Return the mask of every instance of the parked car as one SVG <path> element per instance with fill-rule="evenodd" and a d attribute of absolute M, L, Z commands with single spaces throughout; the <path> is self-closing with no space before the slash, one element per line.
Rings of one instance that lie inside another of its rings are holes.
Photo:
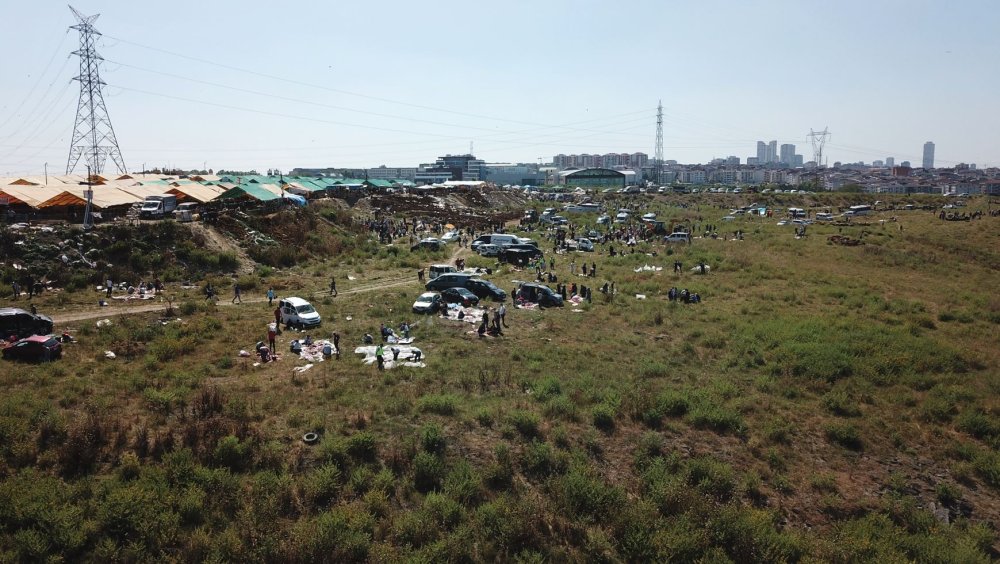
<path fill-rule="evenodd" d="M 425 292 L 419 296 L 412 306 L 413 313 L 431 314 L 436 312 L 443 307 L 443 301 L 439 292 Z"/>
<path fill-rule="evenodd" d="M 0 335 L 4 338 L 13 335 L 20 338 L 36 335 L 47 335 L 53 332 L 53 320 L 47 316 L 39 314 L 34 314 L 19 308 L 0 308 Z"/>
<path fill-rule="evenodd" d="M 499 246 L 491 244 L 480 244 L 477 249 L 478 254 L 485 257 L 494 257 L 498 256 L 501 250 Z"/>
<path fill-rule="evenodd" d="M 433 238 L 426 238 L 421 240 L 414 245 L 409 249 L 412 251 L 417 251 L 423 249 L 428 249 L 436 251 L 441 249 L 443 247 L 443 243 L 439 239 Z"/>
<path fill-rule="evenodd" d="M 524 283 L 518 288 L 516 297 L 532 303 L 537 303 L 542 307 L 560 307 L 564 305 L 562 297 L 546 286 L 535 283 Z"/>
<path fill-rule="evenodd" d="M 509 245 L 502 248 L 501 252 L 506 251 L 519 251 L 527 253 L 534 258 L 543 256 L 543 252 L 535 245 L 518 243 Z"/>
<path fill-rule="evenodd" d="M 457 272 L 456 267 L 451 265 L 445 264 L 434 264 L 429 267 L 428 271 L 429 279 L 433 280 L 434 279 L 443 274 Z"/>
<path fill-rule="evenodd" d="M 691 240 L 691 236 L 689 233 L 681 232 L 675 232 L 668 235 L 664 238 L 665 242 L 670 243 L 689 243 Z"/>
<path fill-rule="evenodd" d="M 448 243 L 457 241 L 460 237 L 458 231 L 453 230 L 446 233 L 441 237 L 440 241 L 444 243 Z"/>
<path fill-rule="evenodd" d="M 315 327 L 321 325 L 321 316 L 310 303 L 303 299 L 298 297 L 290 297 L 279 300 L 280 316 L 281 320 L 286 326 L 302 328 Z"/>
<path fill-rule="evenodd" d="M 480 299 L 468 289 L 460 287 L 453 287 L 443 290 L 440 295 L 443 301 L 447 303 L 458 303 L 465 307 L 476 306 Z"/>
<path fill-rule="evenodd" d="M 6 346 L 2 351 L 2 358 L 9 360 L 44 361 L 49 361 L 57 359 L 61 357 L 61 343 L 55 338 L 51 336 L 34 335 L 17 341 Z"/>
<path fill-rule="evenodd" d="M 581 251 L 591 252 L 594 251 L 594 244 L 590 239 L 586 238 L 579 238 L 577 241 L 577 249 Z"/>
<path fill-rule="evenodd" d="M 479 298 L 482 299 L 490 298 L 496 301 L 504 301 L 507 296 L 505 291 L 496 286 L 493 282 L 487 280 L 476 278 L 468 280 L 465 287 Z"/>
<path fill-rule="evenodd" d="M 468 280 L 472 278 L 472 274 L 455 272 L 442 274 L 432 280 L 428 281 L 425 285 L 425 289 L 429 291 L 441 291 L 453 287 L 465 287 Z"/>
<path fill-rule="evenodd" d="M 523 266 L 541 254 L 537 249 L 533 251 L 517 249 L 503 249 L 498 258 L 503 262 L 514 265 Z"/>

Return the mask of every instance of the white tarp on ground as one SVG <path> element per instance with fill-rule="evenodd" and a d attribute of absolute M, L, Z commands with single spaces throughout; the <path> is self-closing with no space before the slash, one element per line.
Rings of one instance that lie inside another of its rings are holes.
<path fill-rule="evenodd" d="M 419 352 L 421 359 L 425 358 L 421 349 L 410 345 L 396 344 L 389 346 L 383 346 L 384 367 L 388 369 L 398 366 L 423 367 L 427 365 L 423 362 L 414 362 L 410 360 L 414 355 L 415 352 Z M 369 365 L 376 362 L 375 352 L 377 348 L 377 345 L 358 346 L 354 352 L 366 356 L 363 360 L 364 364 Z M 394 361 L 392 347 L 399 350 L 398 360 Z"/>
<path fill-rule="evenodd" d="M 485 310 L 484 308 L 465 307 L 461 307 L 456 304 L 449 304 L 445 311 L 442 312 L 442 317 L 456 321 L 463 321 L 476 324 L 481 323 Z M 464 313 L 464 318 L 460 319 L 458 316 L 460 311 Z"/>

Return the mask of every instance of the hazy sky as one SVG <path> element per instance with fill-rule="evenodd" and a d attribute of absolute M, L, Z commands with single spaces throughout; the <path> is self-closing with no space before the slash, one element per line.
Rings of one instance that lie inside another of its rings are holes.
<path fill-rule="evenodd" d="M 969 161 L 982 166 L 999 164 L 1000 4 L 997 0 L 781 0 L 595 1 L 509 0 L 505 2 L 446 1 L 226 2 L 175 0 L 168 3 L 79 0 L 73 5 L 85 14 L 99 13 L 105 98 L 127 166 L 248 169 L 336 166 L 415 166 L 447 153 L 466 153 L 473 141 L 476 155 L 490 162 L 547 162 L 556 153 L 654 152 L 656 104 L 664 101 L 664 158 L 703 163 L 714 157 L 753 156 L 757 139 L 796 144 L 807 161 L 813 157 L 806 134 L 829 126 L 828 161 L 870 161 L 891 156 L 919 164 L 923 142 L 936 142 L 938 167 Z M 21 174 L 64 171 L 76 107 L 78 60 L 70 55 L 79 42 L 71 12 L 62 2 L 0 0 L 0 73 L 0 174 Z"/>

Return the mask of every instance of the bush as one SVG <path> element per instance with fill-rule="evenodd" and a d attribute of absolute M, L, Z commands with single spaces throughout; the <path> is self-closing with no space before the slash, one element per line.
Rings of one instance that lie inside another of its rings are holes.
<path fill-rule="evenodd" d="M 554 479 L 553 487 L 555 496 L 567 514 L 584 522 L 598 520 L 611 520 L 624 505 L 625 501 L 624 493 L 620 488 L 606 484 L 592 476 L 588 470 L 575 465 L 566 475 Z"/>
<path fill-rule="evenodd" d="M 1000 448 L 1000 419 L 981 410 L 970 409 L 963 412 L 956 425 L 958 429 L 985 442 L 994 448 Z"/>
<path fill-rule="evenodd" d="M 540 418 L 536 413 L 523 410 L 514 410 L 509 415 L 509 421 L 520 434 L 529 439 L 537 437 L 539 433 Z"/>
<path fill-rule="evenodd" d="M 690 412 L 687 419 L 694 427 L 708 429 L 721 433 L 731 433 L 735 435 L 743 435 L 746 431 L 746 426 L 740 414 L 736 412 L 715 404 L 710 404 L 706 402 L 695 406 Z"/>
<path fill-rule="evenodd" d="M 424 493 L 432 490 L 436 490 L 440 488 L 445 474 L 445 466 L 439 457 L 427 452 L 420 452 L 413 458 L 414 486 L 417 491 Z"/>
<path fill-rule="evenodd" d="M 213 459 L 216 464 L 226 467 L 233 471 L 240 471 L 247 467 L 249 463 L 250 446 L 247 443 L 241 442 L 236 436 L 231 435 L 223 437 L 219 440 L 213 454 Z"/>
<path fill-rule="evenodd" d="M 854 424 L 837 424 L 831 424 L 826 427 L 826 436 L 831 442 L 852 450 L 862 450 L 863 444 L 859 430 Z"/>
<path fill-rule="evenodd" d="M 324 464 L 306 475 L 304 482 L 305 497 L 314 505 L 318 507 L 325 506 L 334 501 L 339 495 L 343 481 L 340 469 L 332 464 Z"/>
<path fill-rule="evenodd" d="M 434 413 L 439 415 L 450 416 L 456 412 L 458 402 L 458 398 L 451 394 L 441 394 L 439 395 L 431 395 L 423 396 L 418 402 L 417 406 L 420 411 Z"/>
<path fill-rule="evenodd" d="M 447 445 L 446 440 L 440 427 L 435 424 L 428 424 L 423 427 L 420 432 L 420 439 L 421 447 L 425 452 L 435 454 L 443 454 Z"/>
<path fill-rule="evenodd" d="M 823 396 L 822 401 L 825 408 L 837 415 L 848 417 L 858 417 L 861 413 L 856 400 L 843 390 L 836 390 L 829 392 Z"/>
<path fill-rule="evenodd" d="M 371 462 L 375 461 L 378 453 L 378 443 L 377 439 L 373 433 L 367 431 L 354 434 L 348 439 L 347 446 L 347 452 L 356 459 L 366 462 Z"/>
<path fill-rule="evenodd" d="M 612 406 L 605 404 L 599 404 L 592 409 L 592 417 L 594 426 L 605 432 L 612 432 L 615 427 L 615 410 Z"/>

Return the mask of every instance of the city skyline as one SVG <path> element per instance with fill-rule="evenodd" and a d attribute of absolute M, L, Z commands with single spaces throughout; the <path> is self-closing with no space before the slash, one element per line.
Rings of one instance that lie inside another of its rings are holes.
<path fill-rule="evenodd" d="M 922 142 L 936 140 L 935 167 L 973 161 L 983 168 L 999 164 L 993 133 L 1000 125 L 988 94 L 1000 79 L 976 65 L 1000 51 L 989 30 L 999 21 L 997 10 L 988 2 L 968 1 L 948 6 L 846 2 L 824 13 L 829 21 L 817 24 L 809 5 L 767 2 L 751 7 L 733 3 L 708 29 L 702 23 L 710 7 L 630 2 L 624 13 L 595 19 L 590 4 L 515 2 L 501 15 L 483 6 L 453 3 L 432 11 L 405 4 L 311 7 L 309 19 L 332 22 L 322 34 L 281 33 L 301 27 L 302 13 L 281 12 L 255 0 L 241 10 L 182 1 L 171 11 L 104 1 L 75 6 L 86 14 L 102 14 L 94 25 L 104 34 L 96 47 L 105 60 L 106 100 L 129 170 L 169 165 L 180 168 L 291 168 L 297 166 L 413 166 L 439 154 L 464 152 L 470 142 L 490 162 L 534 162 L 558 153 L 654 153 L 657 100 L 664 100 L 664 159 L 697 164 L 732 155 L 750 156 L 757 139 L 796 146 L 809 162 L 808 129 L 828 125 L 834 135 L 824 151 L 828 163 L 894 159 L 922 163 Z M 0 92 L 0 174 L 27 174 L 60 169 L 67 158 L 76 95 L 73 18 L 65 6 L 18 3 L 5 11 L 13 25 L 0 41 L 14 57 L 7 57 L 8 88 Z M 739 29 L 757 28 L 773 51 L 790 50 L 788 77 L 776 77 L 776 69 L 736 60 L 748 38 Z M 586 39 L 610 26 L 633 29 L 628 13 L 672 20 L 671 35 L 641 33 L 595 47 Z M 866 42 L 834 42 L 809 50 L 795 49 L 817 25 L 832 31 L 847 25 Z M 274 32 L 249 43 L 228 41 L 220 29 L 255 29 L 264 14 Z M 465 23 L 488 11 L 503 34 L 491 42 Z M 854 78 L 858 61 L 879 61 L 878 78 L 859 82 Z M 648 74 L 637 60 L 656 52 L 668 71 Z M 560 32 L 552 38 L 523 23 L 527 14 Z M 959 88 L 945 78 L 971 74 L 981 82 L 976 88 Z M 796 76 L 821 60 L 821 80 L 801 81 Z M 377 39 L 364 27 L 335 22 L 378 21 Z M 698 44 L 692 56 L 681 59 L 673 45 Z M 935 78 L 913 89 L 917 61 L 921 76 Z M 768 157 L 782 159 L 779 145 Z M 455 75 L 432 69 L 463 69 Z"/>

